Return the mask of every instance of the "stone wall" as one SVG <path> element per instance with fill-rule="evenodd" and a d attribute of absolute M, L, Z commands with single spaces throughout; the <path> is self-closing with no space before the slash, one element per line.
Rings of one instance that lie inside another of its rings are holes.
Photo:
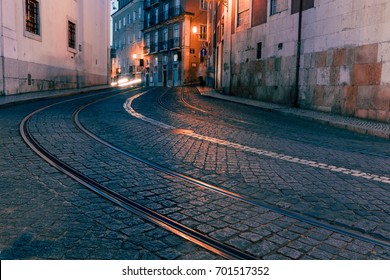
<path fill-rule="evenodd" d="M 378 59 L 382 55 L 378 55 L 379 47 L 378 43 L 360 46 L 339 48 L 304 55 L 301 71 L 300 90 L 300 105 L 304 107 L 324 111 L 362 118 L 366 118 L 386 122 L 390 122 L 390 86 L 382 82 L 383 71 L 384 62 Z"/>
<path fill-rule="evenodd" d="M 42 64 L 16 60 L 15 59 L 5 58 L 5 65 L 4 69 L 5 71 L 4 80 L 1 81 L 1 93 L 3 90 L 3 82 L 5 85 L 5 90 L 4 94 L 7 95 L 29 92 L 51 90 L 56 90 L 74 88 L 81 88 L 90 86 L 107 84 L 107 75 L 101 75 L 83 72 L 79 72 L 75 70 L 68 69 Z"/>
<path fill-rule="evenodd" d="M 306 108 L 390 123 L 390 2 L 383 0 L 316 0 L 313 7 L 303 12 L 301 55 L 299 75 L 299 106 Z M 269 15 L 266 23 L 244 30 L 229 33 L 230 30 L 225 30 L 225 34 L 232 34 L 230 43 L 227 39 L 225 45 L 232 49 L 225 57 L 224 70 L 225 83 L 224 88 L 229 90 L 229 94 L 276 103 L 293 104 L 295 83 L 298 21 L 298 14 L 291 14 L 291 3 L 289 0 L 289 9 L 274 15 Z M 260 41 L 262 45 L 262 55 L 260 59 L 256 58 L 256 47 Z"/>

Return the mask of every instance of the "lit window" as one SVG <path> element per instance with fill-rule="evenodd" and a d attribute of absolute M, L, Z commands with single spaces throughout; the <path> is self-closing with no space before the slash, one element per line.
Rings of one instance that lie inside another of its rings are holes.
<path fill-rule="evenodd" d="M 26 31 L 36 35 L 40 35 L 40 20 L 39 1 L 33 0 L 26 0 L 25 3 L 25 27 Z"/>
<path fill-rule="evenodd" d="M 76 24 L 70 21 L 68 21 L 68 48 L 72 49 L 76 49 Z"/>
<path fill-rule="evenodd" d="M 200 25 L 200 39 L 202 40 L 206 40 L 207 38 L 207 26 L 205 25 Z"/>
<path fill-rule="evenodd" d="M 271 0 L 270 10 L 270 14 L 272 15 L 278 13 L 279 13 L 288 9 L 288 5 L 287 0 Z"/>

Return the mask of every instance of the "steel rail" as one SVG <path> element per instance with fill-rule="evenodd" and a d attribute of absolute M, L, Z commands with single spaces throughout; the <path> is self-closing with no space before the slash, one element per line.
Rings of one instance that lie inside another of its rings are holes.
<path fill-rule="evenodd" d="M 161 165 L 140 157 L 134 154 L 124 150 L 106 141 L 94 134 L 83 126 L 79 118 L 80 112 L 89 106 L 100 101 L 99 99 L 93 102 L 82 106 L 75 111 L 73 115 L 73 120 L 76 126 L 84 133 L 93 139 L 106 146 L 132 159 L 147 165 L 156 170 L 194 185 L 200 187 L 208 189 L 233 199 L 241 201 L 248 204 L 266 209 L 311 225 L 325 229 L 366 242 L 385 247 L 390 248 L 390 241 L 383 238 L 377 238 L 358 232 L 352 228 L 340 227 L 318 219 L 308 217 L 300 213 L 276 207 L 254 199 L 245 195 L 239 194 L 200 180 L 191 177 L 172 170 Z"/>
<path fill-rule="evenodd" d="M 28 127 L 29 122 L 33 116 L 45 110 L 57 105 L 73 101 L 80 98 L 69 100 L 53 104 L 39 109 L 31 113 L 24 118 L 20 124 L 19 129 L 21 135 L 25 143 L 39 156 L 51 165 L 61 172 L 65 174 L 85 187 L 117 205 L 118 205 L 131 212 L 185 239 L 227 259 L 237 259 L 252 260 L 257 259 L 253 256 L 205 235 L 144 206 L 104 186 L 63 162 L 44 148 L 33 136 Z M 112 97 L 103 97 L 102 100 Z"/>

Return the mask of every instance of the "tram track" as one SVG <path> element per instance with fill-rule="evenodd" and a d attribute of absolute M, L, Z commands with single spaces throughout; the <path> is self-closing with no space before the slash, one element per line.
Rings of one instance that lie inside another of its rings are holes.
<path fill-rule="evenodd" d="M 209 110 L 205 110 L 204 108 L 200 108 L 186 100 L 184 91 L 183 90 L 184 86 L 180 93 L 180 99 L 183 104 L 187 107 L 194 110 L 201 112 L 219 120 L 222 119 L 229 124 L 229 120 L 236 122 L 240 125 L 246 125 L 245 128 L 251 127 L 255 127 L 258 125 L 255 123 L 246 121 L 235 118 L 225 115 L 222 117 L 218 114 L 216 114 Z M 297 142 L 295 143 L 300 143 L 312 145 L 318 147 L 341 151 L 345 151 L 344 147 L 340 147 L 330 144 L 318 142 L 319 141 L 313 142 L 312 140 L 306 139 L 299 137 L 287 137 L 285 134 L 282 139 Z M 359 154 L 370 156 L 374 156 L 380 158 L 390 158 L 390 154 L 381 154 L 373 152 L 369 152 L 356 149 L 352 152 Z M 157 102 L 166 109 L 177 114 L 180 114 L 180 112 L 173 110 L 167 106 L 163 104 L 164 103 L 160 100 Z M 281 137 L 277 136 L 272 136 L 272 138 L 277 139 L 281 139 Z M 264 136 L 265 137 L 270 138 L 270 136 Z"/>
<path fill-rule="evenodd" d="M 254 259 L 254 256 L 230 246 L 186 226 L 144 206 L 108 188 L 85 175 L 60 160 L 49 152 L 35 140 L 28 127 L 30 119 L 36 114 L 44 110 L 57 105 L 61 103 L 56 103 L 37 110 L 33 112 L 24 118 L 20 125 L 20 132 L 27 145 L 42 158 L 60 171 L 72 178 L 87 188 L 108 200 L 140 216 L 146 220 L 150 221 L 212 252 L 229 259 Z M 286 210 L 254 200 L 249 197 L 238 194 L 208 183 L 198 180 L 142 158 L 132 153 L 121 149 L 102 139 L 85 128 L 80 121 L 79 116 L 81 111 L 93 104 L 115 96 L 113 94 L 86 104 L 75 110 L 72 116 L 72 120 L 75 125 L 81 132 L 109 148 L 158 171 L 180 180 L 201 188 L 211 190 L 231 199 L 237 200 L 256 207 L 260 207 L 302 222 L 363 241 L 387 248 L 390 248 L 390 242 L 387 240 L 376 238 L 359 233 L 352 230 L 338 227 Z"/>
<path fill-rule="evenodd" d="M 46 106 L 35 111 L 26 116 L 20 124 L 19 129 L 21 135 L 24 141 L 36 154 L 58 170 L 92 191 L 115 204 L 177 235 L 210 251 L 227 259 L 243 259 L 247 260 L 256 259 L 255 257 L 210 237 L 190 228 L 151 209 L 140 204 L 135 201 L 108 188 L 73 168 L 45 149 L 34 137 L 30 131 L 28 126 L 29 122 L 33 116 L 47 109 L 57 105 L 62 104 L 76 100 L 76 98 L 71 100 L 65 101 Z M 101 101 L 114 96 L 106 97 L 99 100 Z"/>
<path fill-rule="evenodd" d="M 245 203 L 253 206 L 258 207 L 301 221 L 305 223 L 341 234 L 377 245 L 390 248 L 390 240 L 372 237 L 355 231 L 351 228 L 347 229 L 330 224 L 320 220 L 305 216 L 300 213 L 273 206 L 244 195 L 233 192 L 212 184 L 199 180 L 178 172 L 174 171 L 159 164 L 140 157 L 134 154 L 124 150 L 102 139 L 85 128 L 80 121 L 79 116 L 80 112 L 89 106 L 99 101 L 83 106 L 76 110 L 73 115 L 73 120 L 78 129 L 93 139 L 106 146 L 132 159 L 140 162 L 158 171 L 183 181 L 190 183 L 195 186 L 213 191 L 222 195 Z"/>

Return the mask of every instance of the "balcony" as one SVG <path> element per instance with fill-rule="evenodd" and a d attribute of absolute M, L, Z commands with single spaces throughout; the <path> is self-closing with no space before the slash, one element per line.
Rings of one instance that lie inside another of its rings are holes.
<path fill-rule="evenodd" d="M 157 16 L 153 14 L 150 14 L 149 22 L 147 18 L 147 16 L 144 23 L 144 27 L 145 29 L 164 22 L 172 18 L 176 17 L 185 13 L 185 11 L 182 6 L 177 6 L 169 9 L 167 13 L 167 11 L 160 12 Z"/>
<path fill-rule="evenodd" d="M 158 52 L 158 43 L 151 43 L 150 49 L 150 53 L 154 53 Z"/>
<path fill-rule="evenodd" d="M 159 49 L 160 51 L 164 51 L 168 50 L 168 41 L 161 41 L 163 42 L 159 42 Z"/>

